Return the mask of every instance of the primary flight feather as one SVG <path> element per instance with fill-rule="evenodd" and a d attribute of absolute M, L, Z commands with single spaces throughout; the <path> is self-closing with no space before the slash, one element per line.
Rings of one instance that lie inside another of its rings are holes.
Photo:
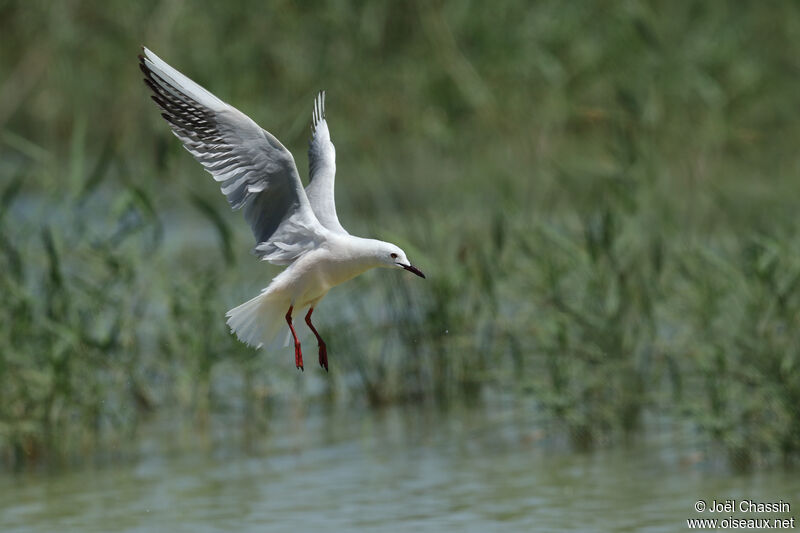
<path fill-rule="evenodd" d="M 255 253 L 263 260 L 287 267 L 256 297 L 227 312 L 228 324 L 242 342 L 259 347 L 273 340 L 285 319 L 294 340 L 296 367 L 303 370 L 302 351 L 293 324 L 294 315 L 308 308 L 305 321 L 318 340 L 320 366 L 328 370 L 326 345 L 311 322 L 311 315 L 315 307 L 331 288 L 375 267 L 403 268 L 424 278 L 424 274 L 410 263 L 402 249 L 390 243 L 352 236 L 339 223 L 334 202 L 335 152 L 325 116 L 325 92 L 320 92 L 314 102 L 312 117 L 312 138 L 309 144 L 309 185 L 304 189 L 292 155 L 276 138 L 243 113 L 226 103 L 167 64 L 147 48 L 143 48 L 144 54 L 139 57 L 146 84 L 153 92 L 152 98 L 161 109 L 174 134 L 214 178 L 233 209 L 242 209 L 256 239 Z"/>

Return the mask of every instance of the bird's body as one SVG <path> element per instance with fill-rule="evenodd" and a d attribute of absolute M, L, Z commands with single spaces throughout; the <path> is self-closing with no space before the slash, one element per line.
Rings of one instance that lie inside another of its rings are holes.
<path fill-rule="evenodd" d="M 273 135 L 257 126 L 250 118 L 222 101 L 167 64 L 146 48 L 139 61 L 147 84 L 173 131 L 187 149 L 221 185 L 221 189 L 234 209 L 242 208 L 256 238 L 255 253 L 263 260 L 287 267 L 256 297 L 227 312 L 229 326 L 243 342 L 258 347 L 272 341 L 285 319 L 294 338 L 296 366 L 303 369 L 302 355 L 292 319 L 302 310 L 309 309 L 305 321 L 318 339 L 320 351 L 320 364 L 328 370 L 326 346 L 311 322 L 311 312 L 331 288 L 375 267 L 401 267 L 423 277 L 419 270 L 412 266 L 401 249 L 390 243 L 350 235 L 339 223 L 334 201 L 335 153 L 324 112 L 324 93 L 320 93 L 314 103 L 313 134 L 309 147 L 310 184 L 304 189 L 291 154 Z"/>

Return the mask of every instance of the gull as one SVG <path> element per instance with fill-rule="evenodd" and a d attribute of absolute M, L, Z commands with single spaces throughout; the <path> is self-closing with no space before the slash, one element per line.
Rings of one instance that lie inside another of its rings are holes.
<path fill-rule="evenodd" d="M 375 267 L 402 268 L 424 278 L 424 274 L 409 262 L 403 250 L 391 243 L 350 235 L 338 221 L 334 200 L 335 152 L 326 120 L 324 90 L 315 97 L 312 118 L 312 137 L 309 143 L 309 185 L 304 188 L 292 155 L 272 134 L 258 126 L 251 118 L 223 101 L 169 65 L 144 46 L 139 60 L 145 83 L 153 92 L 151 98 L 157 103 L 174 134 L 220 185 L 221 190 L 234 210 L 242 209 L 257 241 L 253 251 L 262 261 L 288 267 L 272 279 L 259 295 L 227 312 L 227 324 L 241 341 L 258 349 L 273 340 L 285 319 L 294 341 L 296 368 L 303 370 L 302 350 L 293 323 L 294 316 L 306 309 L 305 322 L 318 340 L 319 365 L 328 371 L 327 346 L 310 320 L 313 311 L 331 288 Z"/>

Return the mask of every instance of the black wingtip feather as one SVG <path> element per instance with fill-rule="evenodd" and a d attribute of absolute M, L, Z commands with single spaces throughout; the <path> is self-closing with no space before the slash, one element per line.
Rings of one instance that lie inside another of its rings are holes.
<path fill-rule="evenodd" d="M 153 93 L 149 96 L 160 109 L 162 118 L 166 120 L 174 130 L 179 132 L 184 136 L 210 143 L 221 142 L 212 117 L 208 110 L 204 109 L 191 100 L 183 101 L 179 95 L 184 95 L 181 91 L 165 80 L 149 67 L 145 58 L 139 54 L 140 62 L 140 68 L 144 75 L 143 81 Z"/>
<path fill-rule="evenodd" d="M 159 108 L 165 111 L 167 110 L 167 107 L 163 100 L 161 99 L 156 95 L 150 95 L 151 98 L 156 104 Z"/>
<path fill-rule="evenodd" d="M 143 81 L 154 93 L 159 94 L 160 94 L 159 88 L 157 86 L 150 77 L 146 77 Z"/>

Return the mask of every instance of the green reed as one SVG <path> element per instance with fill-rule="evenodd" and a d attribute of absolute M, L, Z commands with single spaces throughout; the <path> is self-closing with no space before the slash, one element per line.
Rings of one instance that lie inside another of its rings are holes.
<path fill-rule="evenodd" d="M 256 411 L 292 394 L 304 394 L 315 364 L 298 378 L 287 350 L 252 351 L 228 334 L 223 313 L 263 288 L 275 272 L 246 254 L 251 239 L 239 213 L 229 213 L 215 185 L 170 135 L 141 85 L 135 57 L 142 42 L 271 130 L 294 152 L 302 175 L 312 94 L 328 89 L 328 116 L 338 156 L 337 204 L 341 220 L 352 232 L 397 241 L 429 277 L 425 281 L 395 272 L 373 272 L 331 292 L 314 316 L 330 348 L 331 372 L 320 381 L 328 399 L 369 403 L 473 401 L 491 390 L 534 398 L 538 409 L 565 427 L 576 447 L 590 447 L 635 434 L 648 410 L 688 421 L 739 468 L 797 460 L 800 448 L 798 362 L 797 139 L 797 76 L 791 76 L 799 15 L 795 5 L 639 2 L 615 7 L 557 2 L 443 3 L 347 2 L 320 7 L 251 4 L 236 10 L 204 0 L 190 4 L 6 2 L 0 9 L 0 94 L 0 155 L 0 455 L 11 465 L 75 456 L 131 434 L 148 412 L 174 408 L 202 420 L 210 410 L 234 407 Z M 315 360 L 314 340 L 303 339 L 307 359 Z"/>

